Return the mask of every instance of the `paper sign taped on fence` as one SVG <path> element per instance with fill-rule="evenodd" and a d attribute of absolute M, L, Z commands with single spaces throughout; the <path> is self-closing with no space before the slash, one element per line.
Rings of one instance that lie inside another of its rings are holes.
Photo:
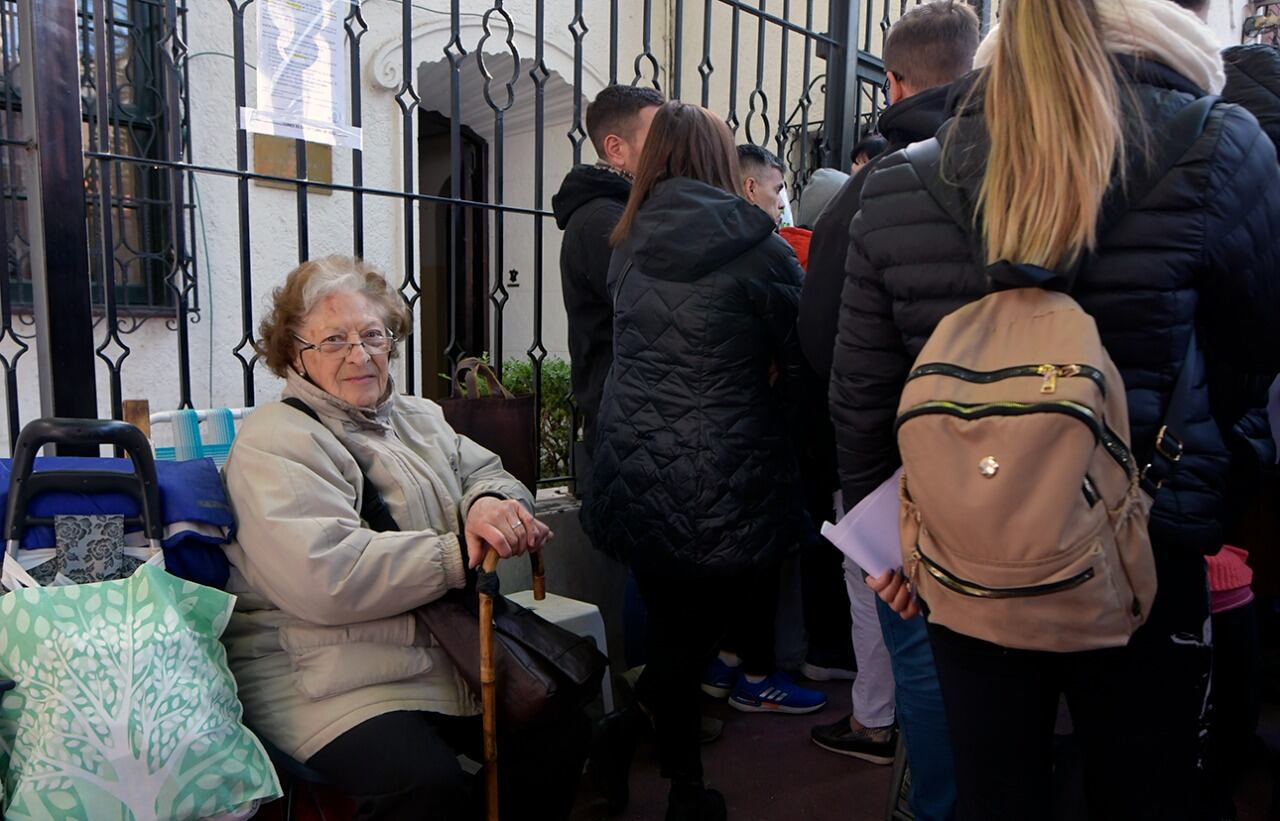
<path fill-rule="evenodd" d="M 821 534 L 830 541 L 870 576 L 878 576 L 902 566 L 899 526 L 899 485 L 903 470 L 899 468 L 892 476 L 861 501 L 835 524 L 824 522 L 821 527 Z"/>
<path fill-rule="evenodd" d="M 361 149 L 361 129 L 348 124 L 350 103 L 345 69 L 344 16 L 350 9 L 350 0 L 257 0 L 258 44 L 257 79 L 257 108 L 241 108 L 241 127 L 251 132 L 304 140 L 352 149 Z"/>

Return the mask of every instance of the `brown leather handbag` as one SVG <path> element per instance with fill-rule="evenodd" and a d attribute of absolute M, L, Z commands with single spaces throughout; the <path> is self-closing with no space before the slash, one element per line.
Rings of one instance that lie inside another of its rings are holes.
<path fill-rule="evenodd" d="M 477 358 L 471 357 L 459 361 L 454 374 L 454 382 L 460 396 L 439 401 L 447 421 L 455 431 L 495 453 L 501 458 L 504 468 L 529 488 L 531 492 L 536 492 L 537 468 L 537 425 L 534 395 L 515 396 L 503 385 L 492 368 Z M 482 378 L 488 388 L 488 395 L 481 395 L 479 382 Z"/>

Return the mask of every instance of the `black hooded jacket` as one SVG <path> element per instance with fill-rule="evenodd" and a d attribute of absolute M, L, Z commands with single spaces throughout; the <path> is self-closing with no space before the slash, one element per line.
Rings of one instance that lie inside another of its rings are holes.
<path fill-rule="evenodd" d="M 931 138 L 947 118 L 947 104 L 950 85 L 929 89 L 900 101 L 884 110 L 879 121 L 879 130 L 889 144 L 886 151 L 866 164 L 848 179 L 816 222 L 811 240 L 807 273 L 802 292 L 799 317 L 800 337 L 806 359 L 825 384 L 830 374 L 832 350 L 835 340 L 849 244 L 849 226 L 861 206 L 863 188 L 867 179 L 885 157 L 913 143 Z"/>
<path fill-rule="evenodd" d="M 593 542 L 631 564 L 637 571 L 700 576 L 745 572 L 776 559 L 780 551 L 796 543 L 803 521 L 785 398 L 804 371 L 794 324 L 803 271 L 764 211 L 725 191 L 685 177 L 660 181 L 640 209 L 627 241 L 615 253 L 609 278 L 614 300 L 614 361 L 602 394 L 592 487 L 582 515 Z M 776 385 L 770 382 L 772 365 L 780 371 Z"/>
<path fill-rule="evenodd" d="M 623 212 L 631 189 L 631 183 L 618 173 L 597 166 L 578 165 L 571 170 L 551 202 L 557 226 L 564 232 L 560 260 L 563 298 L 568 322 L 568 344 L 571 361 L 571 379 L 575 402 L 583 415 L 585 442 L 589 454 L 592 449 L 601 393 L 612 358 L 612 310 L 607 291 L 607 278 L 612 249 L 609 239 Z"/>
<path fill-rule="evenodd" d="M 1274 147 L 1250 113 L 1235 105 L 1217 104 L 1198 139 L 1146 193 L 1129 202 L 1126 213 L 1100 231 L 1098 249 L 1076 278 L 1071 294 L 1095 320 L 1103 342 L 1122 375 L 1128 399 L 1132 444 L 1141 465 L 1151 452 L 1194 327 L 1202 347 L 1229 355 L 1250 371 L 1273 372 L 1280 366 L 1280 176 Z M 915 357 L 942 317 L 988 292 L 985 268 L 976 260 L 971 229 L 962 228 L 933 198 L 902 151 L 888 157 L 866 183 L 861 211 L 854 221 L 830 389 L 830 406 L 837 434 L 841 478 L 846 504 L 854 504 L 891 474 L 899 462 L 893 425 L 905 377 Z M 1216 551 L 1221 543 L 1222 494 L 1228 459 L 1208 406 L 1209 385 L 1199 385 L 1193 415 L 1177 424 L 1190 444 L 1173 478 L 1157 496 L 1150 527 L 1156 550 Z M 1121 80 L 1133 94 L 1122 94 L 1126 124 L 1145 123 L 1158 146 L 1164 125 L 1203 91 L 1160 63 L 1127 58 Z M 989 149 L 981 114 L 973 111 L 950 122 L 943 180 L 955 180 L 970 204 L 975 199 Z"/>
<path fill-rule="evenodd" d="M 832 493 L 838 488 L 835 440 L 827 407 L 826 388 L 830 375 L 832 351 L 835 341 L 849 245 L 849 226 L 861 206 L 863 188 L 868 177 L 886 156 L 910 144 L 933 136 L 946 119 L 949 86 L 930 89 L 895 103 L 882 113 L 878 127 L 889 144 L 885 152 L 871 160 L 847 180 L 816 222 L 811 240 L 808 266 L 800 300 L 798 330 L 802 350 L 817 379 L 812 381 L 813 389 L 803 403 L 805 417 L 802 462 L 808 507 L 815 521 L 825 520 L 832 512 Z"/>

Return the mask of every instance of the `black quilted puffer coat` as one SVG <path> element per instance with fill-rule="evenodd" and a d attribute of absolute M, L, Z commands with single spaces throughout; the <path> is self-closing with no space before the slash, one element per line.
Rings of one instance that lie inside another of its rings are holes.
<path fill-rule="evenodd" d="M 1280 48 L 1267 44 L 1251 44 L 1228 48 L 1223 53 L 1224 65 L 1227 81 L 1222 95 L 1224 99 L 1243 106 L 1253 114 L 1274 143 L 1280 142 Z"/>
<path fill-rule="evenodd" d="M 1280 177 L 1274 148 L 1251 114 L 1235 105 L 1218 104 L 1199 139 L 1147 193 L 1130 202 L 1127 213 L 1101 231 L 1099 253 L 1080 271 L 1072 294 L 1096 321 L 1103 342 L 1122 374 L 1129 402 L 1132 443 L 1142 465 L 1151 451 L 1194 326 L 1202 346 L 1227 354 L 1250 371 L 1274 373 L 1280 366 Z M 984 268 L 976 263 L 972 239 L 927 191 L 902 151 L 885 160 L 865 186 L 862 210 L 851 226 L 851 245 L 829 399 L 837 434 L 841 477 L 846 504 L 852 505 L 891 474 L 899 462 L 893 427 L 902 385 L 916 355 L 942 316 L 987 293 Z M 1216 552 L 1221 543 L 1222 494 L 1228 459 L 1209 409 L 1208 385 L 1199 385 L 1192 417 L 1179 423 L 1189 450 L 1174 478 L 1158 495 L 1150 527 L 1156 548 Z M 1137 105 L 1157 141 L 1163 124 L 1203 92 L 1165 66 L 1141 60 L 1124 60 L 1122 78 L 1134 94 L 1122 94 L 1127 106 Z M 954 129 L 943 179 L 956 180 L 971 204 L 975 198 L 989 149 L 980 114 L 954 118 L 941 133 Z M 1130 109 L 1125 120 L 1132 126 L 1138 115 Z"/>
<path fill-rule="evenodd" d="M 787 402 L 803 372 L 795 325 L 802 272 L 788 244 L 775 233 L 769 216 L 741 198 L 695 180 L 676 177 L 658 183 L 640 209 L 628 239 L 614 252 L 609 279 L 614 301 L 614 361 L 604 389 L 597 435 L 593 490 L 582 516 L 594 543 L 641 571 L 700 576 L 735 574 L 768 564 L 797 541 L 803 521 Z M 775 364 L 780 376 L 771 386 L 770 371 Z"/>

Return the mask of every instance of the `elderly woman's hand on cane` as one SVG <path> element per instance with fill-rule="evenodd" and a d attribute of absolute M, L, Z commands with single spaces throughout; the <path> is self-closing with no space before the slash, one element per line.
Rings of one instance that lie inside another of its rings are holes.
<path fill-rule="evenodd" d="M 526 510 L 520 502 L 494 497 L 482 497 L 471 504 L 464 527 L 469 567 L 478 567 L 483 560 L 485 548 L 490 546 L 503 558 L 520 555 L 526 552 L 539 551 L 553 535 L 550 529 Z"/>

